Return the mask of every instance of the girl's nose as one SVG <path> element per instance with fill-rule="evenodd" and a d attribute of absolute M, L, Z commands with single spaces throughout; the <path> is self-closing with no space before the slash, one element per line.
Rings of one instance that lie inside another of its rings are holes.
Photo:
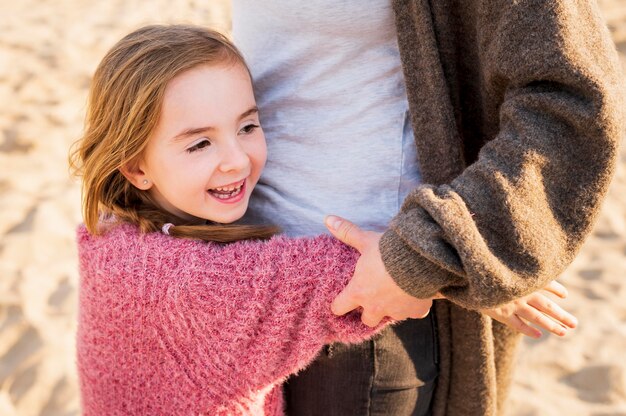
<path fill-rule="evenodd" d="M 237 140 L 235 140 L 224 147 L 220 165 L 220 170 L 224 172 L 245 170 L 248 166 L 250 162 L 249 157 L 245 150 Z"/>

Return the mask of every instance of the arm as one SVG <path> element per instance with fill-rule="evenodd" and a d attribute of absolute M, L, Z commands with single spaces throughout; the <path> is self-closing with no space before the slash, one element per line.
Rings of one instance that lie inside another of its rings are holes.
<path fill-rule="evenodd" d="M 418 318 L 425 304 L 428 308 L 434 299 L 446 299 L 440 292 L 431 299 L 416 299 L 404 292 L 387 276 L 387 282 L 378 280 L 375 272 L 359 269 L 364 264 L 358 261 L 355 276 L 333 302 L 332 309 L 334 313 L 341 315 L 359 306 L 363 307 L 362 321 L 368 325 L 373 326 L 386 316 L 400 317 L 401 320 L 407 315 Z M 576 318 L 557 305 L 547 294 L 550 293 L 564 299 L 567 295 L 566 288 L 554 280 L 543 289 L 496 307 L 479 310 L 484 314 L 530 337 L 538 338 L 542 334 L 533 325 L 561 336 L 565 335 L 567 328 L 575 328 L 577 324 Z M 368 246 L 369 241 L 378 239 L 380 234 L 361 231 L 348 221 L 343 220 L 338 217 L 332 216 L 327 219 L 330 230 L 339 240 L 362 251 L 362 246 Z"/>
<path fill-rule="evenodd" d="M 401 288 L 415 297 L 426 299 L 439 291 L 452 301 L 468 308 L 479 309 L 511 301 L 540 288 L 560 273 L 571 261 L 591 228 L 615 167 L 617 145 L 622 129 L 622 80 L 613 45 L 591 1 L 521 1 L 483 6 L 491 13 L 476 12 L 485 95 L 498 100 L 499 131 L 482 149 L 477 160 L 449 184 L 437 186 L 424 185 L 412 192 L 380 241 L 379 248 L 387 271 Z M 482 27 L 496 28 L 486 34 Z"/>
<path fill-rule="evenodd" d="M 275 238 L 268 242 L 244 242 L 222 245 L 172 238 L 156 233 L 139 235 L 129 227 L 124 226 L 101 239 L 81 234 L 81 321 L 79 335 L 79 362 L 83 383 L 92 394 L 86 402 L 119 403 L 137 410 L 161 406 L 160 409 L 204 411 L 218 404 L 245 399 L 251 393 L 276 384 L 311 361 L 325 342 L 338 341 L 360 341 L 374 332 L 360 323 L 358 316 L 334 317 L 328 308 L 332 299 L 349 280 L 356 260 L 356 253 L 329 237 L 298 239 Z M 129 253 L 136 253 L 130 261 Z"/>

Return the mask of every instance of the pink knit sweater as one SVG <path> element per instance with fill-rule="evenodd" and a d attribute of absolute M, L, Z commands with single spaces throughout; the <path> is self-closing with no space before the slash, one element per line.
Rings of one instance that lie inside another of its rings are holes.
<path fill-rule="evenodd" d="M 351 278 L 358 253 L 328 236 L 305 239 L 274 238 L 266 242 L 245 241 L 225 245 L 174 238 L 158 233 L 141 234 L 135 226 L 121 224 L 99 237 L 94 237 L 82 226 L 77 230 L 81 276 L 77 352 L 83 415 L 283 415 L 281 384 L 287 376 L 306 366 L 327 342 L 359 342 L 376 332 L 361 323 L 358 313 L 336 318 L 330 311 L 330 303 Z"/>

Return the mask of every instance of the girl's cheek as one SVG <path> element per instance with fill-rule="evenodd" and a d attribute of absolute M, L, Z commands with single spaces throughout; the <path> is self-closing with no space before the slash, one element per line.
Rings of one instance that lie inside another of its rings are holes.
<path fill-rule="evenodd" d="M 259 159 L 258 159 L 261 166 L 261 168 L 263 168 L 267 159 L 267 147 L 266 142 L 264 137 L 263 137 L 259 144 L 259 151 L 258 149 L 259 155 Z"/>
<path fill-rule="evenodd" d="M 248 156 L 253 164 L 253 168 L 260 169 L 264 167 L 267 157 L 267 149 L 264 137 L 250 142 L 247 147 L 246 152 Z"/>

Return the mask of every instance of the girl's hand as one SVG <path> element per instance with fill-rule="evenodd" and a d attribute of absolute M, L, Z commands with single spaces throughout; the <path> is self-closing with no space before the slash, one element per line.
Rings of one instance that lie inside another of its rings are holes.
<path fill-rule="evenodd" d="M 577 319 L 559 306 L 546 295 L 551 293 L 563 299 L 567 296 L 567 291 L 564 286 L 556 281 L 552 281 L 542 289 L 522 298 L 510 302 L 495 308 L 480 310 L 485 314 L 532 338 L 539 338 L 543 333 L 531 325 L 541 328 L 560 336 L 564 336 L 569 328 L 575 328 L 577 324 Z"/>

